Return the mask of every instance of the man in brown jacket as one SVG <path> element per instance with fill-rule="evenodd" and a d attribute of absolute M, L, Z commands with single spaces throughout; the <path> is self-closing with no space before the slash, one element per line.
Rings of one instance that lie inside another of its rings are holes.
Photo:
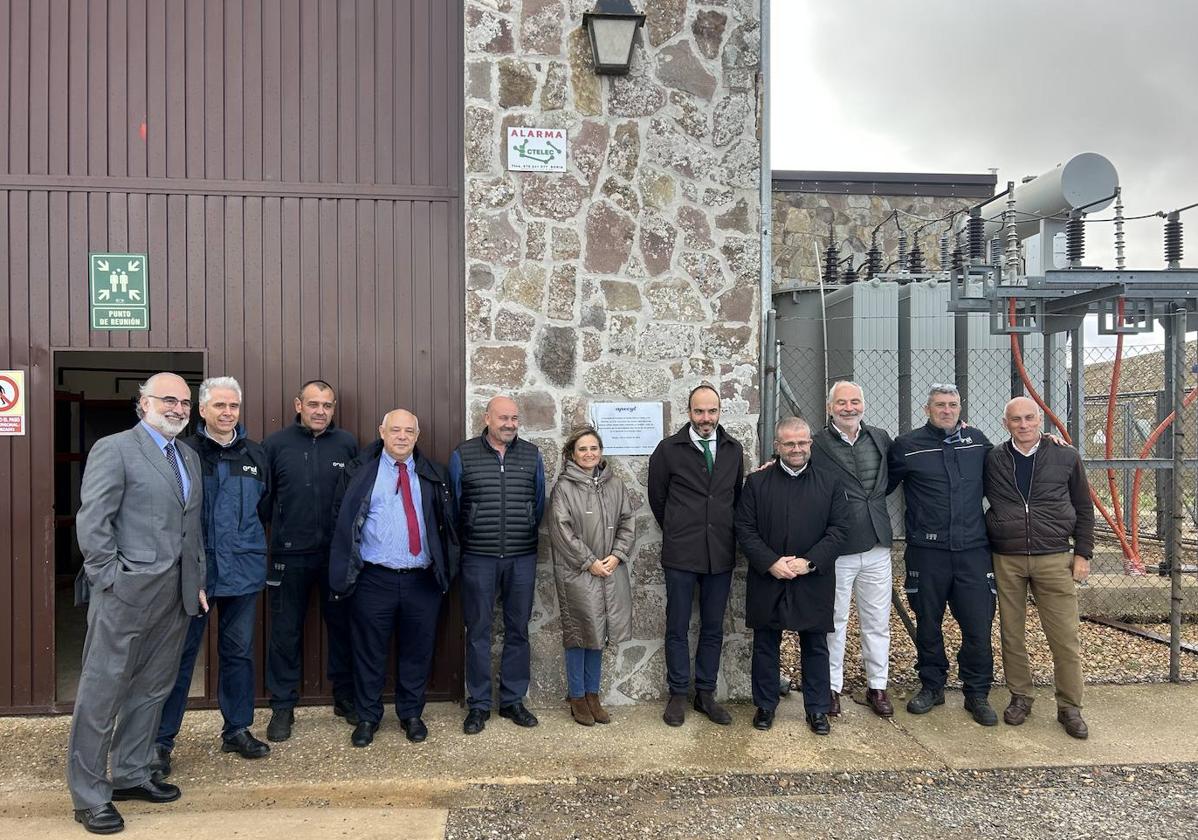
<path fill-rule="evenodd" d="M 1006 405 L 1003 422 L 1012 438 L 988 454 L 984 472 L 985 492 L 990 504 L 986 519 L 998 592 L 1002 659 L 1011 700 L 1003 716 L 1008 725 L 1021 725 L 1032 709 L 1032 681 L 1025 641 L 1025 623 L 1028 587 L 1032 592 L 1053 658 L 1058 720 L 1070 736 L 1084 740 L 1089 732 L 1081 713 L 1083 686 L 1078 629 L 1078 602 L 1074 583 L 1087 579 L 1093 548 L 1094 512 L 1083 464 L 1077 451 L 1041 436 L 1043 416 L 1035 401 L 1019 396 Z"/>

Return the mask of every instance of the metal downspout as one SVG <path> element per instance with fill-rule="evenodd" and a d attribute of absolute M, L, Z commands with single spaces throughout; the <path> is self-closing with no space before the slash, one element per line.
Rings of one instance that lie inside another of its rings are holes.
<path fill-rule="evenodd" d="M 774 342 L 772 294 L 772 177 L 770 147 L 770 0 L 760 0 L 760 59 L 758 93 L 758 122 L 760 157 L 760 290 L 760 313 L 759 334 L 760 338 L 759 391 L 761 397 L 758 444 L 758 457 L 763 461 L 769 454 L 777 410 L 776 397 L 777 365 L 778 361 Z"/>

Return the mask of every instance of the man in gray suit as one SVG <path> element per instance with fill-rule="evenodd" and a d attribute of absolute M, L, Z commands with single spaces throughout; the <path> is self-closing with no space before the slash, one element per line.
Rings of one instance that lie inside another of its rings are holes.
<path fill-rule="evenodd" d="M 134 428 L 99 440 L 88 455 L 76 525 L 90 597 L 82 667 L 68 749 L 67 778 L 77 821 L 92 833 L 116 833 L 125 826 L 112 801 L 138 800 L 160 803 L 179 799 L 179 788 L 152 778 L 153 737 L 179 665 L 188 618 L 208 609 L 204 591 L 206 566 L 202 543 L 202 479 L 197 454 L 174 439 L 188 424 L 191 406 L 189 386 L 173 373 L 157 373 L 141 387 L 137 412 L 141 420 Z"/>

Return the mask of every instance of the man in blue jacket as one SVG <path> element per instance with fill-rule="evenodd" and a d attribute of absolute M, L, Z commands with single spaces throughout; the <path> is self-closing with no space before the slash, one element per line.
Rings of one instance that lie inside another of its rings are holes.
<path fill-rule="evenodd" d="M 182 440 L 200 456 L 203 484 L 202 524 L 207 564 L 207 599 L 217 615 L 217 639 L 219 662 L 218 701 L 223 717 L 222 752 L 234 752 L 248 759 L 264 757 L 271 751 L 268 745 L 253 736 L 250 730 L 254 715 L 254 629 L 258 593 L 264 588 L 266 573 L 266 538 L 258 507 L 267 493 L 267 460 L 262 446 L 248 439 L 239 421 L 242 389 L 232 376 L 205 379 L 199 387 L 199 421 L 195 435 Z M 182 723 L 196 657 L 205 633 L 209 614 L 203 612 L 190 619 L 177 679 L 164 706 L 156 738 L 154 769 L 165 777 L 171 771 L 171 754 Z"/>
<path fill-rule="evenodd" d="M 383 716 L 382 696 L 392 639 L 397 650 L 396 711 L 408 741 L 423 742 L 429 733 L 421 718 L 435 645 L 437 622 L 443 600 L 458 569 L 459 549 L 450 479 L 446 468 L 425 458 L 415 447 L 420 433 L 418 417 L 404 409 L 389 411 L 379 427 L 380 439 L 347 467 L 330 555 L 329 584 L 334 601 L 354 595 L 350 602 L 354 680 L 358 723 L 350 739 L 353 747 L 369 746 Z"/>
<path fill-rule="evenodd" d="M 327 674 L 332 686 L 335 713 L 355 725 L 350 633 L 346 604 L 328 601 L 328 553 L 333 530 L 333 504 L 344 468 L 359 454 L 355 436 L 333 425 L 336 398 L 333 386 L 322 380 L 312 380 L 303 384 L 295 400 L 295 423 L 269 436 L 264 443 L 270 463 L 270 561 L 267 581 L 271 618 L 266 677 L 272 712 L 266 735 L 271 742 L 285 741 L 291 736 L 300 680 L 304 624 L 313 587 L 319 587 L 328 644 Z"/>
<path fill-rule="evenodd" d="M 916 640 L 918 673 L 923 687 L 907 704 L 908 713 L 923 714 L 943 703 L 948 666 L 941 625 L 947 605 L 961 628 L 962 642 L 957 658 L 966 709 L 981 726 L 997 725 L 997 715 L 987 700 L 994 675 L 991 631 L 996 605 L 995 583 L 982 505 L 984 464 L 992 444 L 980 430 L 962 425 L 959 388 L 952 384 L 932 384 L 925 409 L 929 419 L 925 425 L 895 439 L 888 453 L 888 494 L 903 483 L 906 506 L 906 593 L 917 620 Z"/>

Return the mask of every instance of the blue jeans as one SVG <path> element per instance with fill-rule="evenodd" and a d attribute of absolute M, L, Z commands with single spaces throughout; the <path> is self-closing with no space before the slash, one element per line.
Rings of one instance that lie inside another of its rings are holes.
<path fill-rule="evenodd" d="M 601 680 L 602 649 L 565 648 L 565 663 L 569 698 L 580 698 L 587 694 L 598 694 Z"/>
<path fill-rule="evenodd" d="M 224 720 L 222 736 L 227 739 L 252 725 L 254 713 L 254 666 L 253 651 L 255 616 L 258 592 L 237 596 L 221 596 L 210 599 L 211 609 L 217 613 L 217 640 L 219 664 L 217 696 Z M 195 663 L 208 622 L 208 613 L 190 618 L 176 683 L 164 705 L 156 739 L 158 744 L 172 750 L 182 723 Z"/>
<path fill-rule="evenodd" d="M 468 708 L 490 711 L 492 702 L 491 657 L 493 612 L 497 595 L 501 598 L 503 607 L 504 637 L 500 669 L 500 707 L 510 706 L 523 701 L 530 683 L 530 653 L 528 627 L 533 605 L 537 554 L 510 556 L 505 558 L 463 553 L 461 560 L 461 601 L 466 633 L 465 677 Z"/>

